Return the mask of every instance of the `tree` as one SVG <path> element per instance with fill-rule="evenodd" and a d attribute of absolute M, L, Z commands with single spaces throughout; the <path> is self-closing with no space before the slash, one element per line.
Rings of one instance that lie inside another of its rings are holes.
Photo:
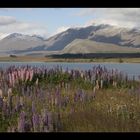
<path fill-rule="evenodd" d="M 18 57 L 15 55 L 10 55 L 10 57 Z"/>

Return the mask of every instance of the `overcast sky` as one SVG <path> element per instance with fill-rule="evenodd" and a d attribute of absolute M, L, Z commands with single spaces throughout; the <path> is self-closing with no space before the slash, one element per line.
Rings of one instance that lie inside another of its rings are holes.
<path fill-rule="evenodd" d="M 134 28 L 139 28 L 140 26 L 140 8 L 0 8 L 0 38 L 2 38 L 11 33 L 16 33 L 14 32 L 20 33 L 33 35 L 31 34 L 37 34 L 46 37 L 46 38 L 50 36 L 65 30 L 71 27 L 83 27 L 88 26 L 94 24 L 108 24 L 125 27 L 131 28 L 136 27 Z"/>

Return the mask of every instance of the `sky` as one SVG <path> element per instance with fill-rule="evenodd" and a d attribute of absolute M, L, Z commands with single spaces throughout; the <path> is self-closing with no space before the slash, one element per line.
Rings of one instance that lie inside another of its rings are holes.
<path fill-rule="evenodd" d="M 61 32 L 67 30 L 68 28 L 83 27 L 89 26 L 95 24 L 109 24 L 122 27 L 131 28 L 139 28 L 140 26 L 140 8 L 0 8 L 0 39 L 1 39 L 8 35 L 12 33 L 19 33 L 33 35 L 35 34 L 47 38 L 51 36 Z"/>

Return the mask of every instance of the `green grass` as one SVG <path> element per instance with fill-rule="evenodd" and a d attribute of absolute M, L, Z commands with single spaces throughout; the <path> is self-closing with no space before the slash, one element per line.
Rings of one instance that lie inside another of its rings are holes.
<path fill-rule="evenodd" d="M 88 132 L 139 132 L 140 130 L 140 110 L 139 112 L 140 104 L 140 100 L 138 96 L 136 95 L 129 95 L 127 89 L 116 89 L 115 91 L 111 89 L 107 89 L 109 90 L 104 90 L 97 92 L 96 98 L 91 102 L 85 105 L 80 108 L 75 112 L 62 119 L 63 121 L 63 127 L 62 131 L 66 131 L 79 132 L 83 131 Z"/>
<path fill-rule="evenodd" d="M 61 129 L 58 131 L 69 132 L 140 132 L 140 100 L 139 95 L 132 92 L 132 90 L 130 94 L 130 89 L 126 88 L 111 88 L 98 90 L 94 99 L 86 102 L 80 102 L 74 103 L 71 99 L 71 97 L 77 92 L 78 84 L 79 86 L 78 82 L 77 85 L 71 87 L 69 91 L 63 88 L 61 89 L 61 93 L 64 98 L 66 95 L 70 97 L 70 102 L 66 107 L 59 110 L 61 114 Z M 16 125 L 18 117 L 18 113 L 9 118 L 5 119 L 6 120 L 0 119 L 1 128 L 0 126 L 0 132 L 8 131 L 7 130 L 8 126 L 11 125 Z M 38 97 L 34 97 L 34 102 L 36 103 L 37 111 L 39 114 L 43 107 L 48 105 L 48 100 L 46 99 L 38 100 Z M 93 92 L 91 87 L 87 87 L 87 85 L 82 84 L 83 88 L 87 94 L 92 94 Z M 28 96 L 24 98 L 26 106 L 31 107 L 31 101 Z M 56 107 L 50 107 L 51 112 L 57 112 L 58 108 Z M 29 114 L 30 114 L 30 111 L 26 110 Z M 15 96 L 19 96 L 16 93 Z M 73 109 L 72 113 L 71 109 Z"/>

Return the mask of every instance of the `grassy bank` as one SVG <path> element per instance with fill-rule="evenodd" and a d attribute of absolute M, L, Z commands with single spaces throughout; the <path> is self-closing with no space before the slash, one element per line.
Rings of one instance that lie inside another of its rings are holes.
<path fill-rule="evenodd" d="M 17 57 L 0 57 L 0 62 L 76 62 L 74 63 L 79 62 L 83 63 L 86 62 L 90 63 L 97 62 L 105 62 L 120 63 L 140 63 L 140 58 L 100 58 L 84 59 L 71 59 L 73 58 L 69 59 L 58 58 L 43 57 L 39 57 L 23 56 L 19 56 Z"/>

